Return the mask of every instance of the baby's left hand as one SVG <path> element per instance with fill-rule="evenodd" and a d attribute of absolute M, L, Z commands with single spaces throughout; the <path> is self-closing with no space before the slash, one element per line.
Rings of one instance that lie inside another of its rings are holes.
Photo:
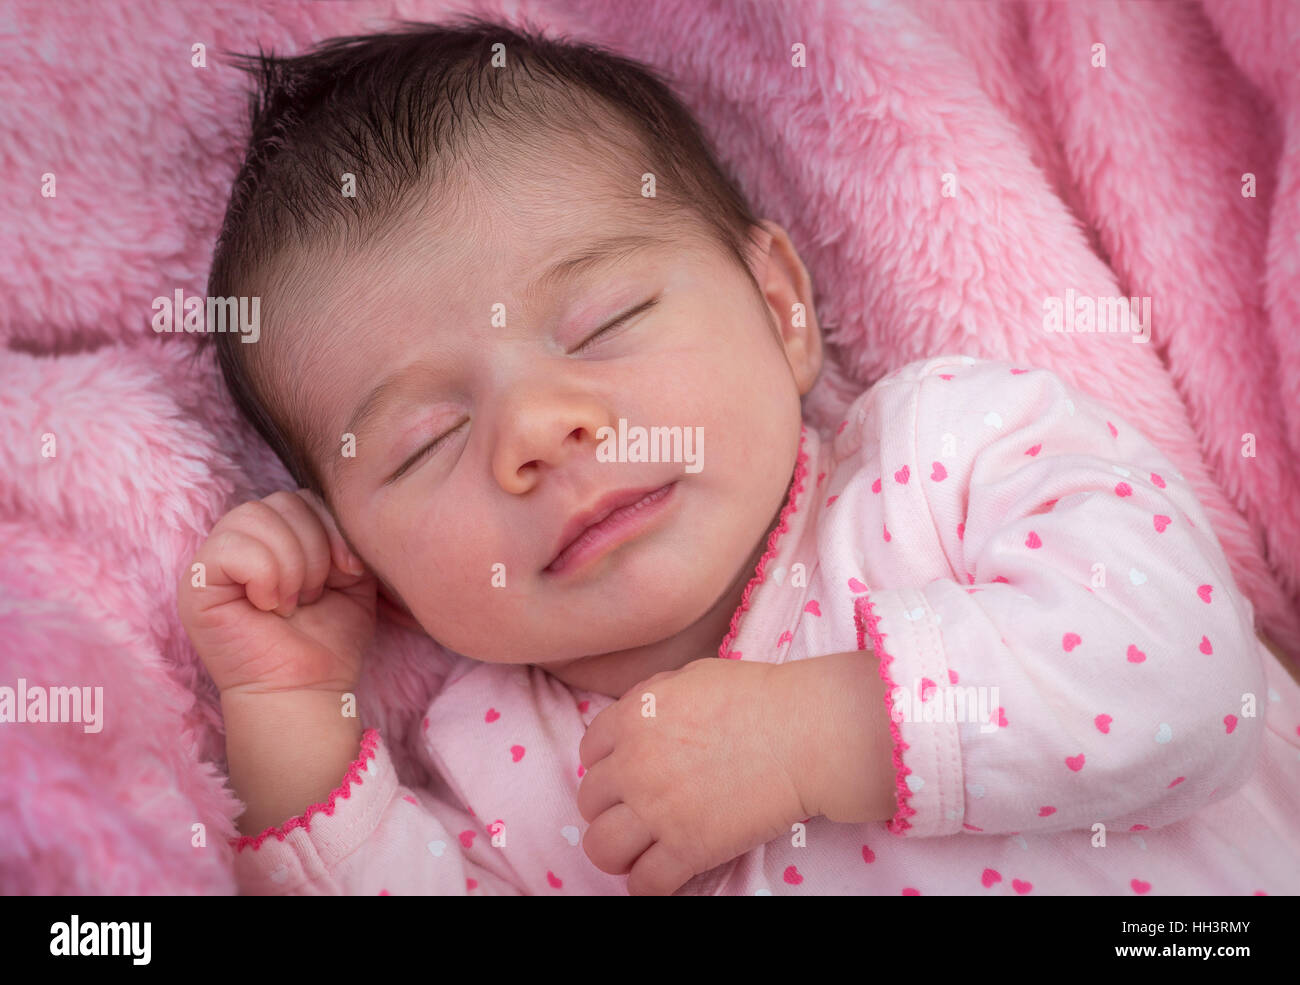
<path fill-rule="evenodd" d="M 777 837 L 788 834 L 793 823 L 807 817 L 791 769 L 791 729 L 783 727 L 774 685 L 776 665 L 707 657 L 646 679 L 593 719 L 580 745 L 579 757 L 586 770 L 578 792 L 578 809 L 590 825 L 583 842 L 584 851 L 598 869 L 613 874 L 628 873 L 629 895 L 669 895 L 695 875 L 711 869 Z"/>

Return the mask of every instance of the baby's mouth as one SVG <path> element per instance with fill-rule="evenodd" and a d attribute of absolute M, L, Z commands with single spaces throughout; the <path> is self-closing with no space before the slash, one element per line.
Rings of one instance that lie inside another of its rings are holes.
<path fill-rule="evenodd" d="M 676 480 L 665 485 L 649 490 L 626 490 L 604 497 L 600 505 L 578 516 L 567 526 L 562 540 L 564 545 L 554 559 L 543 569 L 543 573 L 555 576 L 572 573 L 617 546 L 636 537 L 650 527 L 657 518 L 664 514 L 676 498 L 674 494 L 676 484 Z"/>

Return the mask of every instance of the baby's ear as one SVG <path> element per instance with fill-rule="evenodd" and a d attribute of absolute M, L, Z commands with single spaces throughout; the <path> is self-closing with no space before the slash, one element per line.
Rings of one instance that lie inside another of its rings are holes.
<path fill-rule="evenodd" d="M 424 629 L 402 604 L 392 598 L 382 584 L 381 582 L 377 590 L 377 615 L 405 628 L 424 633 Z"/>

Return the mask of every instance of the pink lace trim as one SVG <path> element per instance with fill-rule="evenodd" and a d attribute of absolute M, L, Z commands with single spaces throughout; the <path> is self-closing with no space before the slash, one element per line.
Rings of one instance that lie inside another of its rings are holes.
<path fill-rule="evenodd" d="M 797 501 L 807 474 L 806 464 L 808 456 L 804 449 L 807 435 L 807 425 L 801 424 L 800 446 L 788 499 L 779 516 L 777 526 L 771 531 L 766 550 L 756 566 L 755 574 L 746 586 L 741 602 L 731 619 L 729 629 L 719 648 L 719 658 L 734 659 L 731 655 L 731 644 L 737 634 L 740 622 L 749 605 L 752 592 L 764 581 L 766 564 L 776 553 L 778 542 L 788 528 L 789 519 L 798 508 Z"/>
<path fill-rule="evenodd" d="M 909 803 L 911 792 L 904 779 L 913 771 L 903 763 L 903 754 L 909 747 L 902 737 L 898 720 L 894 717 L 892 693 L 895 686 L 889 671 L 893 658 L 884 648 L 883 642 L 885 635 L 878 631 L 879 616 L 874 613 L 868 594 L 857 597 L 854 604 L 857 633 L 857 645 L 860 651 L 866 649 L 865 635 L 870 635 L 873 649 L 877 657 L 880 675 L 886 686 L 885 700 L 893 744 L 893 764 L 896 770 L 898 812 L 887 826 L 892 833 L 901 835 L 913 825 L 906 819 L 918 812 Z"/>
<path fill-rule="evenodd" d="M 350 787 L 353 782 L 363 783 L 362 771 L 366 769 L 366 761 L 375 757 L 374 749 L 380 739 L 378 729 L 369 728 L 362 735 L 360 755 L 351 764 L 341 784 L 330 795 L 327 803 L 319 803 L 309 806 L 304 813 L 291 819 L 278 828 L 271 826 L 255 837 L 246 835 L 230 841 L 237 852 L 249 846 L 256 851 L 268 837 L 274 836 L 278 841 L 283 841 L 290 831 L 299 827 L 309 832 L 311 816 L 321 811 L 329 816 L 333 815 L 337 798 L 350 798 Z"/>

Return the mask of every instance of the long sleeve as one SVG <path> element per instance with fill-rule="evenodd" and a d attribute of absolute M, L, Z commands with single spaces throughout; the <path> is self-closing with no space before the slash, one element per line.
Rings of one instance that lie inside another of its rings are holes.
<path fill-rule="evenodd" d="M 1250 606 L 1238 590 L 1204 513 L 1170 462 L 1121 416 L 1106 412 L 1051 373 L 953 357 L 930 361 L 880 383 L 859 406 L 861 457 L 884 528 L 868 531 L 874 550 L 893 552 L 897 577 L 857 599 L 858 639 L 875 651 L 888 692 L 900 808 L 890 830 L 913 837 L 969 832 L 1036 833 L 1105 825 L 1114 832 L 1155 828 L 1177 821 L 1241 786 L 1253 769 L 1263 736 L 1264 674 Z M 940 561 L 951 576 L 933 578 Z"/>
<path fill-rule="evenodd" d="M 452 832 L 464 828 L 469 820 L 462 810 L 425 792 L 416 793 L 399 784 L 390 755 L 376 728 L 364 733 L 359 755 L 327 803 L 317 804 L 280 827 L 234 841 L 236 878 L 243 894 L 268 895 L 521 895 L 509 868 L 485 837 L 470 838 L 468 847 Z"/>

